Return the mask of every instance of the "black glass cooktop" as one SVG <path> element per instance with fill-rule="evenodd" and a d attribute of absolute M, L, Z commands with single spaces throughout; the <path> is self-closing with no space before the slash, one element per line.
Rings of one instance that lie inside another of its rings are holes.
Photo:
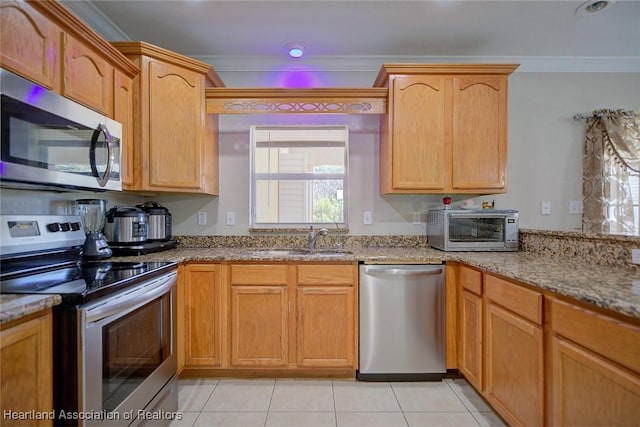
<path fill-rule="evenodd" d="M 125 262 L 91 261 L 92 262 L 70 263 L 51 266 L 46 268 L 16 269 L 10 272 L 4 272 L 0 284 L 1 292 L 5 294 L 60 294 L 63 299 L 63 304 L 81 304 L 118 291 L 126 288 L 142 280 L 150 278 L 176 268 L 177 264 L 173 262 Z"/>

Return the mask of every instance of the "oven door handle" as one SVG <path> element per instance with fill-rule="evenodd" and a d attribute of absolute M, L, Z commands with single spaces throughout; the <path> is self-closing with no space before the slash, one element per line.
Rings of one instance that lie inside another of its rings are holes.
<path fill-rule="evenodd" d="M 177 273 L 173 272 L 166 276 L 149 282 L 128 292 L 124 292 L 106 300 L 100 304 L 86 309 L 85 314 L 86 323 L 93 323 L 115 314 L 122 315 L 128 313 L 130 309 L 134 309 L 147 303 L 170 291 L 171 288 L 176 284 L 177 278 Z"/>

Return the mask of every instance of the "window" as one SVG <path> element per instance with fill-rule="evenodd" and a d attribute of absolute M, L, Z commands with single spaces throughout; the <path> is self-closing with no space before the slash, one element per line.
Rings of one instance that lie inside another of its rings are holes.
<path fill-rule="evenodd" d="M 252 126 L 251 131 L 251 227 L 304 226 L 312 224 L 334 223 L 347 224 L 348 176 L 348 128 L 344 126 Z"/>

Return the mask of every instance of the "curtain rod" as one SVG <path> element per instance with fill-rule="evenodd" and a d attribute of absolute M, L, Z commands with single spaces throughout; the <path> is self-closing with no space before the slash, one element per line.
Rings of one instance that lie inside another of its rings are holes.
<path fill-rule="evenodd" d="M 605 113 L 599 112 L 586 112 L 584 113 L 579 113 L 574 115 L 573 118 L 574 121 L 586 120 L 594 116 L 599 117 L 603 117 Z M 633 113 L 632 109 L 627 111 L 622 111 L 623 114 L 631 114 Z"/>

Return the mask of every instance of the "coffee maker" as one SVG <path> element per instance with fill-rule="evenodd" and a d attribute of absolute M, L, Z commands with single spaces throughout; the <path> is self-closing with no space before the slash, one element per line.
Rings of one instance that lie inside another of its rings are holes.
<path fill-rule="evenodd" d="M 75 201 L 75 211 L 80 217 L 86 236 L 83 251 L 83 258 L 92 260 L 108 258 L 112 256 L 112 251 L 107 242 L 102 232 L 105 221 L 106 207 L 107 201 L 102 199 L 79 199 Z"/>

